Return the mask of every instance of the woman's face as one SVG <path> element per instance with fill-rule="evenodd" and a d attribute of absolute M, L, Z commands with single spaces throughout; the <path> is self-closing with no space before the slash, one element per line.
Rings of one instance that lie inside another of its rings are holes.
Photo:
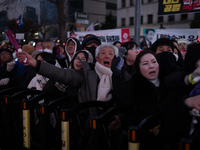
<path fill-rule="evenodd" d="M 85 53 L 80 52 L 76 57 L 74 60 L 73 64 L 74 68 L 74 69 L 79 70 L 82 68 L 81 62 L 77 59 L 79 58 L 84 62 L 86 62 L 86 58 L 84 54 Z"/>
<path fill-rule="evenodd" d="M 125 55 L 126 61 L 131 62 L 133 62 L 134 63 L 137 55 L 141 52 L 140 51 L 139 49 L 138 51 L 136 46 L 134 46 L 133 49 L 128 50 L 126 56 Z"/>
<path fill-rule="evenodd" d="M 143 76 L 149 80 L 153 80 L 157 78 L 159 73 L 159 65 L 155 57 L 153 56 L 155 55 L 149 54 L 145 54 L 145 55 L 141 57 L 139 67 L 140 67 L 140 71 Z"/>

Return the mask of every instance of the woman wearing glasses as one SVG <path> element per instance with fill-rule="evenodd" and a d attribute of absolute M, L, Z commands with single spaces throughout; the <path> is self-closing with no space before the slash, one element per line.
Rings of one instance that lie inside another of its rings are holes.
<path fill-rule="evenodd" d="M 124 54 L 123 59 L 124 57 L 124 61 L 123 70 L 128 73 L 124 73 L 127 74 L 126 79 L 130 79 L 128 78 L 131 77 L 133 75 L 134 71 L 134 64 L 136 57 L 140 52 L 140 48 L 138 46 L 135 42 L 127 42 L 123 44 L 122 43 L 122 47 L 123 47 L 127 50 Z M 127 77 L 128 76 L 130 77 Z"/>

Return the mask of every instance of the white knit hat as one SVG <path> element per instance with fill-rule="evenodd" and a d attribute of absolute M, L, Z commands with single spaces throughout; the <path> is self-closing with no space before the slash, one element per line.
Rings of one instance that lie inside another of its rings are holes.
<path fill-rule="evenodd" d="M 178 44 L 182 43 L 186 43 L 187 45 L 187 40 L 185 39 L 181 39 L 177 40 Z"/>

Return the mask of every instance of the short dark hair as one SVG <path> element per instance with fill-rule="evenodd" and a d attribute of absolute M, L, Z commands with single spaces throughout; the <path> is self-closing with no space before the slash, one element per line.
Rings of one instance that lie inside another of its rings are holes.
<path fill-rule="evenodd" d="M 172 41 L 173 40 L 171 40 L 168 38 L 159 38 L 161 39 L 157 39 L 153 44 L 151 48 L 152 51 L 155 52 L 156 52 L 156 49 L 160 46 L 167 45 L 171 47 L 173 52 L 174 52 L 174 45 Z"/>
<path fill-rule="evenodd" d="M 119 41 L 116 41 L 112 44 L 115 45 L 118 43 L 123 44 Z"/>

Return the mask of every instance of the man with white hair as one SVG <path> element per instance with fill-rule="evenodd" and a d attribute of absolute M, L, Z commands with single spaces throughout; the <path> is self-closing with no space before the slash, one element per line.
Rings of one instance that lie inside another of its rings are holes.
<path fill-rule="evenodd" d="M 25 56 L 28 60 L 28 64 L 26 65 L 30 65 L 34 67 L 38 73 L 55 81 L 61 83 L 68 85 L 71 85 L 75 87 L 80 87 L 79 90 L 78 94 L 79 102 L 92 101 L 96 100 L 99 101 L 109 101 L 112 99 L 112 95 L 113 85 L 112 77 L 114 73 L 111 69 L 112 62 L 114 57 L 116 61 L 117 60 L 116 66 L 112 66 L 112 68 L 116 68 L 117 65 L 119 71 L 123 65 L 123 63 L 119 63 L 119 62 L 124 59 L 119 59 L 118 54 L 118 50 L 116 46 L 107 43 L 101 45 L 96 48 L 96 51 L 95 56 L 97 61 L 94 65 L 93 67 L 90 67 L 94 64 L 89 64 L 80 60 L 82 65 L 82 69 L 80 70 L 68 69 L 59 68 L 47 63 L 41 61 L 37 61 L 31 57 L 28 53 L 24 52 L 20 52 L 16 54 L 18 58 L 22 65 L 25 58 Z M 121 125 L 120 118 L 118 118 L 118 123 L 117 121 L 118 126 L 116 127 L 115 125 L 115 129 L 119 127 Z M 120 66 L 118 65 L 121 64 Z"/>

